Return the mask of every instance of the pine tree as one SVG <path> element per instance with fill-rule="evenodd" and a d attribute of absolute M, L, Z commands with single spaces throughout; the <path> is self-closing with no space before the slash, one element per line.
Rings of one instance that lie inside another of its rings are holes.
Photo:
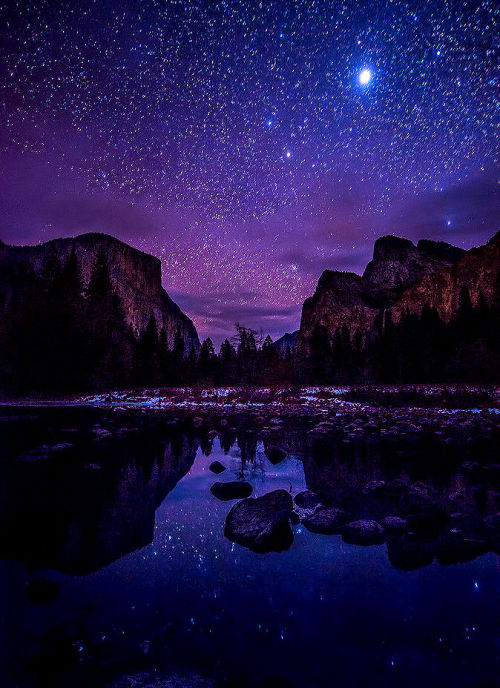
<path fill-rule="evenodd" d="M 332 352 L 327 331 L 324 326 L 318 325 L 313 329 L 310 345 L 310 351 L 308 363 L 310 370 L 310 374 L 313 381 L 319 384 L 327 384 L 331 380 L 332 356 Z"/>
<path fill-rule="evenodd" d="M 198 376 L 203 380 L 214 380 L 215 374 L 214 366 L 215 364 L 215 352 L 213 343 L 211 339 L 207 338 L 202 342 L 198 363 Z"/>

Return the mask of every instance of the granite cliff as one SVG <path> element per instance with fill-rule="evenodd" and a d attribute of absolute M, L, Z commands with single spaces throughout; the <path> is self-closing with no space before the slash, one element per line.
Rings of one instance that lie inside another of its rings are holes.
<path fill-rule="evenodd" d="M 492 306 L 499 287 L 500 267 L 500 233 L 497 233 L 486 245 L 466 251 L 457 262 L 433 275 L 427 275 L 411 287 L 404 291 L 391 310 L 393 321 L 397 322 L 405 312 L 419 313 L 424 303 L 435 308 L 443 321 L 448 322 L 457 311 L 460 293 L 463 286 L 467 287 L 473 305 L 477 305 L 481 293 L 488 305 Z"/>
<path fill-rule="evenodd" d="M 173 346 L 175 336 L 178 328 L 184 338 L 186 351 L 199 348 L 198 335 L 192 322 L 171 299 L 161 285 L 161 265 L 159 259 L 140 251 L 113 237 L 105 234 L 90 233 L 71 238 L 56 239 L 36 246 L 10 246 L 0 242 L 0 272 L 3 282 L 1 291 L 0 312 L 4 310 L 10 297 L 9 280 L 8 275 L 15 269 L 23 265 L 31 266 L 37 273 L 41 270 L 45 259 L 49 256 L 55 254 L 64 262 L 74 249 L 77 256 L 83 282 L 87 285 L 99 251 L 103 250 L 108 262 L 111 281 L 122 302 L 127 320 L 137 334 L 145 328 L 151 316 L 155 317 L 158 327 L 165 329 L 169 348 Z"/>
<path fill-rule="evenodd" d="M 398 321 L 405 311 L 420 314 L 425 305 L 435 306 L 444 321 L 448 321 L 457 310 L 460 290 L 464 285 L 468 288 L 473 304 L 477 303 L 481 291 L 488 304 L 492 300 L 498 277 L 499 253 L 499 238 L 497 234 L 485 247 L 466 251 L 443 242 L 421 240 L 416 245 L 409 240 L 393 236 L 382 237 L 375 242 L 372 262 L 368 264 L 362 276 L 352 273 L 326 270 L 321 276 L 314 295 L 304 302 L 296 349 L 306 355 L 315 328 L 321 326 L 332 339 L 336 329 L 346 325 L 352 338 L 358 331 L 364 336 L 374 327 L 377 316 L 390 310 L 394 321 Z"/>

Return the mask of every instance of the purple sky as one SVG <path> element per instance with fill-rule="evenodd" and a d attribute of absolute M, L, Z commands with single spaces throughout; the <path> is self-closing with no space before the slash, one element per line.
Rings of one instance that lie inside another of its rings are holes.
<path fill-rule="evenodd" d="M 298 327 L 302 301 L 311 295 L 324 268 L 361 271 L 370 258 L 374 239 L 384 234 L 445 240 L 467 248 L 485 242 L 498 228 L 498 194 L 496 190 L 494 116 L 493 4 L 488 2 L 438 3 L 395 2 L 389 12 L 384 2 L 270 2 L 257 14 L 254 3 L 232 0 L 225 3 L 51 2 L 21 2 L 1 10 L 0 35 L 2 101 L 5 105 L 0 114 L 0 238 L 8 243 L 25 244 L 91 231 L 104 231 L 162 259 L 164 288 L 194 320 L 201 338 L 210 335 L 218 344 L 238 321 L 276 337 Z"/>

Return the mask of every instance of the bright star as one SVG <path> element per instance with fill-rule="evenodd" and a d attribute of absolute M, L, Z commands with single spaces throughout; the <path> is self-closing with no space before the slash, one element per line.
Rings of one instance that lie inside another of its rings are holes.
<path fill-rule="evenodd" d="M 364 68 L 359 74 L 358 78 L 361 85 L 367 85 L 370 81 L 372 78 L 372 73 L 370 69 Z"/>
<path fill-rule="evenodd" d="M 289 158 L 291 157 L 291 152 L 289 151 L 286 152 L 286 157 Z"/>

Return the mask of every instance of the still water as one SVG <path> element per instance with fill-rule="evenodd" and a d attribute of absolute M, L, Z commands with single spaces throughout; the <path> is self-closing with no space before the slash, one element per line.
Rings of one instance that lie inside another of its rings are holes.
<path fill-rule="evenodd" d="M 293 527 L 294 541 L 286 552 L 257 554 L 226 539 L 223 526 L 233 501 L 218 501 L 209 490 L 215 480 L 249 480 L 257 497 L 280 487 L 294 495 L 308 488 L 323 490 L 325 499 L 349 499 L 364 516 L 363 487 L 368 481 L 399 478 L 423 481 L 446 499 L 460 486 L 468 511 L 488 508 L 484 486 L 462 475 L 454 459 L 439 467 L 427 456 L 391 457 L 369 454 L 336 455 L 334 447 L 317 455 L 296 426 L 284 429 L 281 444 L 287 446 L 287 457 L 275 465 L 267 458 L 265 441 L 245 420 L 221 433 L 193 429 L 191 419 L 129 414 L 117 421 L 111 412 L 76 409 L 6 411 L 0 422 L 2 445 L 0 532 L 0 579 L 2 587 L 2 686 L 298 686 L 494 686 L 500 669 L 499 556 L 490 550 L 462 563 L 439 563 L 454 560 L 436 540 L 423 539 L 416 552 L 399 551 L 393 542 L 366 547 L 346 544 L 340 536 L 310 533 L 301 522 Z M 39 577 L 60 584 L 60 589 L 46 600 L 32 600 L 25 591 Z M 228 469 L 217 478 L 208 467 L 217 459 Z"/>

